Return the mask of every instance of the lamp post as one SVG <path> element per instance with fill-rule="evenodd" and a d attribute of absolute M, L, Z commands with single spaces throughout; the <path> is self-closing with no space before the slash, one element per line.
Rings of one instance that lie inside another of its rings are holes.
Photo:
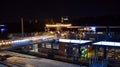
<path fill-rule="evenodd" d="M 21 18 L 21 28 L 22 38 L 24 35 L 24 29 L 23 18 Z"/>

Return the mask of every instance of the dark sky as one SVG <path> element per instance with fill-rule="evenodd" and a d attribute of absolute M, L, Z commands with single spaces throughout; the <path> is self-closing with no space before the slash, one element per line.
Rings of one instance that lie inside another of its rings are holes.
<path fill-rule="evenodd" d="M 69 16 L 71 18 L 75 18 L 91 16 L 101 16 L 112 15 L 116 15 L 120 14 L 120 9 L 119 0 L 105 0 L 107 1 L 103 0 L 104 1 L 100 0 L 94 0 L 96 1 L 90 0 L 0 0 L 0 21 L 4 21 L 2 22 L 9 21 L 17 21 L 20 17 L 24 17 L 26 19 L 32 19 L 37 18 L 41 19 L 50 18 L 60 18 L 62 16 Z"/>

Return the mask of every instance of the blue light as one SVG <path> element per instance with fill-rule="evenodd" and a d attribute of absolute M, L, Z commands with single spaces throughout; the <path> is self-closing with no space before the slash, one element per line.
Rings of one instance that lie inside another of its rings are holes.
<path fill-rule="evenodd" d="M 24 45 L 29 45 L 30 44 L 30 40 L 29 39 L 26 39 L 22 40 L 17 40 L 13 41 L 13 46 L 17 46 Z"/>
<path fill-rule="evenodd" d="M 7 29 L 4 28 L 0 29 L 1 32 L 5 32 L 6 30 Z"/>

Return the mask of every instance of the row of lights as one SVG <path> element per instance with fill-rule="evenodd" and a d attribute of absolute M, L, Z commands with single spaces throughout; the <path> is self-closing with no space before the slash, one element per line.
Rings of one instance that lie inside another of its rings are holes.
<path fill-rule="evenodd" d="M 0 47 L 2 45 L 4 45 L 12 44 L 12 41 L 1 41 L 0 43 Z"/>
<path fill-rule="evenodd" d="M 10 45 L 16 42 L 17 43 L 18 43 L 29 40 L 32 41 L 37 42 L 41 40 L 41 39 L 44 40 L 49 38 L 53 38 L 55 36 L 48 36 L 40 37 L 36 36 L 38 37 L 31 37 L 20 40 L 17 40 L 13 41 L 9 40 L 5 41 L 7 40 L 3 41 L 5 40 L 0 41 L 0 46 L 3 45 Z"/>
<path fill-rule="evenodd" d="M 67 27 L 71 26 L 71 24 L 46 24 L 46 27 Z"/>

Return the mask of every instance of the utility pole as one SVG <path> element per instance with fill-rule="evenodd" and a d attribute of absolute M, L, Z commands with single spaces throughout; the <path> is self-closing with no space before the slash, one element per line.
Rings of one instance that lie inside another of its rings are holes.
<path fill-rule="evenodd" d="M 24 29 L 23 18 L 21 18 L 21 28 L 22 38 L 24 35 Z"/>
<path fill-rule="evenodd" d="M 64 18 L 62 16 L 61 18 L 61 23 L 65 22 L 64 21 Z"/>

